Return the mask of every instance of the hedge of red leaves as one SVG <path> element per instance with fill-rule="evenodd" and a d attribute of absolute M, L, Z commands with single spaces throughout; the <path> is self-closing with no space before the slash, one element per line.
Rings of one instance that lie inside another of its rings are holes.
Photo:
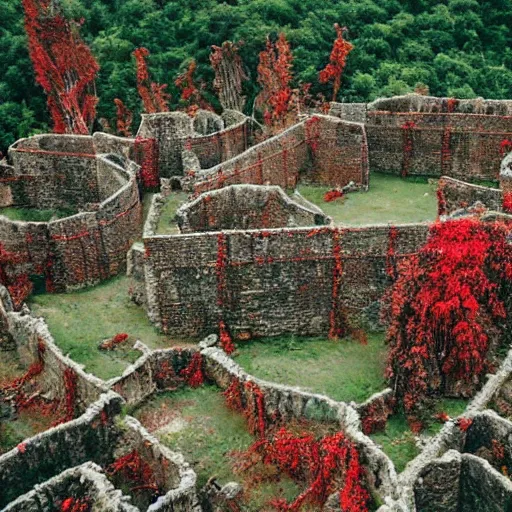
<path fill-rule="evenodd" d="M 65 499 L 64 499 L 60 505 L 60 512 L 89 512 L 93 506 L 88 498 L 78 498 L 70 497 Z"/>
<path fill-rule="evenodd" d="M 509 294 L 512 271 L 512 247 L 507 243 L 508 228 L 500 223 L 482 223 L 474 218 L 433 224 L 427 242 L 418 253 L 401 264 L 398 277 L 389 292 L 386 313 L 389 324 L 387 340 L 390 345 L 387 374 L 392 381 L 396 399 L 402 406 L 417 430 L 421 428 L 420 409 L 430 395 L 443 393 L 447 383 L 456 381 L 472 392 L 489 367 L 489 355 L 490 337 L 499 336 L 503 331 L 507 314 L 504 300 Z"/>

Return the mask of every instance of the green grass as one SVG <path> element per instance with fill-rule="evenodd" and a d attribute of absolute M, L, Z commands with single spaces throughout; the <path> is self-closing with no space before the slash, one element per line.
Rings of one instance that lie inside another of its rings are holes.
<path fill-rule="evenodd" d="M 70 216 L 76 214 L 78 211 L 71 209 L 49 209 L 43 210 L 28 208 L 7 207 L 0 209 L 0 215 L 3 215 L 10 220 L 32 222 L 48 222 L 53 218 L 58 219 Z"/>
<path fill-rule="evenodd" d="M 303 338 L 292 336 L 285 336 L 240 343 L 235 359 L 248 373 L 266 380 L 293 386 L 299 386 L 306 390 L 327 395 L 335 400 L 348 402 L 352 401 L 361 402 L 369 398 L 372 394 L 383 390 L 386 386 L 384 375 L 387 349 L 384 343 L 384 334 L 373 333 L 368 336 L 368 344 L 364 345 L 349 339 L 335 341 L 324 338 Z"/>
<path fill-rule="evenodd" d="M 395 465 L 397 472 L 403 471 L 407 464 L 420 453 L 420 449 L 416 444 L 415 436 L 411 431 L 404 414 L 396 414 L 388 419 L 387 425 L 385 431 L 376 433 L 370 435 L 374 442 L 379 445 L 382 449 L 391 459 Z M 454 418 L 462 414 L 468 405 L 469 400 L 463 399 L 441 399 L 435 405 L 431 421 L 422 432 L 422 436 L 433 436 L 439 432 L 443 424 L 435 419 L 435 414 L 442 412 L 446 412 L 450 417 Z"/>
<path fill-rule="evenodd" d="M 247 496 L 248 509 L 252 511 L 262 511 L 270 498 L 281 496 L 291 500 L 300 493 L 300 489 L 289 479 L 283 476 L 279 482 L 252 482 L 249 474 L 237 473 L 235 467 L 237 459 L 233 452 L 246 450 L 256 439 L 248 432 L 245 419 L 242 415 L 227 408 L 222 393 L 215 386 L 204 386 L 195 389 L 187 388 L 172 392 L 168 392 L 155 396 L 133 414 L 170 449 L 180 451 L 198 474 L 198 488 L 202 487 L 210 477 L 215 476 L 221 485 L 231 481 L 237 481 L 243 484 L 245 488 L 249 488 Z"/>
<path fill-rule="evenodd" d="M 341 224 L 352 226 L 375 224 L 404 223 L 431 221 L 436 220 L 437 212 L 436 185 L 430 184 L 425 179 L 405 179 L 395 176 L 372 173 L 370 177 L 370 184 L 368 192 L 356 192 L 347 194 L 346 199 L 330 202 L 324 202 L 323 197 L 330 187 L 300 185 L 297 190 L 308 200 L 319 206 L 326 214 L 332 217 L 335 224 Z"/>
<path fill-rule="evenodd" d="M 136 351 L 123 349 L 106 352 L 98 350 L 99 341 L 125 331 L 133 338 L 137 338 L 152 348 L 168 347 L 182 344 L 187 341 L 160 334 L 150 322 L 144 310 L 132 302 L 128 297 L 129 279 L 124 276 L 119 276 L 95 287 L 66 294 L 50 294 L 34 295 L 31 299 L 30 306 L 35 315 L 44 317 L 57 344 L 63 352 L 79 363 L 84 364 L 87 370 L 101 378 L 108 379 L 121 374 L 125 367 L 139 355 Z"/>
<path fill-rule="evenodd" d="M 179 233 L 179 229 L 175 221 L 176 210 L 184 203 L 188 201 L 188 194 L 184 192 L 173 192 L 166 198 L 166 202 L 163 207 L 157 228 L 157 234 L 163 235 L 164 234 L 175 234 Z"/>

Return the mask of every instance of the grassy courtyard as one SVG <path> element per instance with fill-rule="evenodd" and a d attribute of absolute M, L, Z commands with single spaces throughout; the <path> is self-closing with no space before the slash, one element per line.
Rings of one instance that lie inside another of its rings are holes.
<path fill-rule="evenodd" d="M 191 464 L 198 476 L 198 487 L 202 487 L 214 475 L 221 485 L 231 481 L 238 481 L 244 485 L 247 510 L 256 512 L 264 510 L 268 501 L 277 496 L 291 500 L 300 493 L 299 487 L 287 477 L 282 476 L 279 482 L 271 482 L 263 480 L 253 480 L 252 475 L 238 472 L 237 467 L 241 460 L 236 454 L 247 449 L 256 439 L 248 432 L 245 417 L 225 407 L 225 398 L 216 386 L 204 386 L 195 389 L 187 388 L 172 392 L 168 392 L 155 396 L 133 413 L 160 441 L 171 449 L 180 451 Z"/>
<path fill-rule="evenodd" d="M 132 338 L 139 339 L 151 348 L 160 348 L 186 344 L 191 342 L 160 334 L 149 321 L 143 308 L 133 303 L 128 296 L 129 280 L 126 276 L 119 276 L 97 286 L 70 293 L 33 295 L 29 305 L 35 315 L 44 317 L 57 344 L 63 352 L 79 363 L 84 364 L 87 370 L 101 378 L 108 379 L 121 374 L 127 364 L 135 360 L 139 352 L 127 349 L 123 349 L 105 352 L 98 349 L 98 345 L 102 340 L 113 336 L 118 333 L 127 333 Z"/>
<path fill-rule="evenodd" d="M 373 394 L 385 388 L 384 372 L 386 361 L 386 347 L 384 343 L 384 335 L 380 333 L 373 333 L 368 336 L 367 346 L 347 338 L 335 341 L 324 338 L 304 338 L 293 336 L 283 336 L 240 343 L 235 359 L 249 374 L 277 383 L 300 387 L 309 391 L 326 395 L 336 400 L 348 402 L 363 402 Z"/>
<path fill-rule="evenodd" d="M 0 209 L 0 214 L 11 220 L 17 221 L 36 222 L 47 222 L 53 219 L 58 219 L 73 215 L 77 213 L 77 210 L 69 209 L 50 209 L 42 210 L 31 208 L 25 208 L 8 207 Z"/>
<path fill-rule="evenodd" d="M 429 184 L 426 179 L 415 178 L 405 179 L 395 176 L 372 173 L 370 177 L 370 184 L 368 192 L 356 192 L 347 194 L 344 199 L 328 202 L 324 202 L 324 194 L 332 187 L 301 185 L 297 188 L 304 198 L 319 206 L 326 214 L 332 217 L 335 224 L 342 224 L 350 226 L 396 223 L 410 223 L 436 220 L 437 213 L 436 184 Z"/>
<path fill-rule="evenodd" d="M 179 234 L 179 229 L 175 221 L 176 211 L 181 205 L 188 201 L 189 195 L 184 192 L 172 192 L 168 197 L 164 206 L 163 207 L 157 228 L 157 234 L 161 235 L 168 234 Z"/>

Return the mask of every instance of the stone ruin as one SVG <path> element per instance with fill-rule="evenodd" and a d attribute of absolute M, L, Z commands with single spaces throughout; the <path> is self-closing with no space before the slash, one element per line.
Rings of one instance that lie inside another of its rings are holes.
<path fill-rule="evenodd" d="M 157 327 L 169 333 L 203 335 L 219 332 L 219 318 L 237 340 L 284 333 L 324 335 L 336 327 L 340 311 L 362 321 L 371 319 L 388 284 L 385 268 L 391 228 L 396 234 L 395 256 L 405 259 L 425 243 L 429 224 L 351 228 L 332 225 L 326 214 L 297 195 L 290 197 L 285 192 L 300 182 L 341 188 L 352 182 L 363 191 L 370 187 L 369 170 L 440 177 L 438 197 L 442 220 L 476 205 L 488 212 L 506 213 L 512 164 L 512 156 L 502 158 L 501 143 L 512 136 L 511 102 L 421 97 L 414 95 L 361 104 L 332 104 L 329 116 L 314 114 L 275 137 L 255 144 L 253 121 L 237 112 L 200 113 L 193 119 L 179 112 L 144 116 L 136 138 L 126 139 L 99 133 L 91 137 L 43 135 L 17 141 L 0 167 L 0 205 L 39 209 L 76 208 L 79 213 L 42 223 L 12 221 L 0 215 L 0 242 L 5 252 L 16 255 L 2 262 L 9 275 L 43 276 L 49 290 L 63 291 L 94 284 L 128 269 L 134 292 Z M 0 456 L 0 506 L 6 511 L 46 511 L 69 497 L 87 497 L 94 511 L 173 511 L 232 510 L 227 487 L 219 504 L 218 492 L 198 488 L 195 473 L 181 454 L 168 450 L 125 410 L 176 384 L 161 377 L 164 365 L 178 375 L 198 352 L 203 359 L 207 378 L 223 391 L 235 380 L 255 383 L 264 394 L 265 414 L 270 420 L 278 410 L 284 419 L 305 418 L 335 424 L 356 444 L 364 462 L 368 487 L 383 512 L 509 510 L 512 506 L 512 485 L 501 469 L 512 462 L 510 439 L 512 432 L 512 351 L 471 401 L 463 417 L 471 422 L 463 430 L 459 418 L 450 419 L 398 476 L 391 460 L 363 431 L 365 419 L 378 409 L 385 419 L 392 411 L 389 388 L 360 404 L 337 402 L 327 397 L 257 379 L 244 371 L 209 337 L 196 348 L 151 350 L 141 341 L 134 345 L 142 355 L 119 377 L 106 382 L 87 373 L 58 349 L 43 319 L 34 318 L 26 306 L 13 309 L 8 281 L 2 289 L 1 334 L 27 367 L 39 360 L 44 368 L 36 380 L 41 392 L 52 399 L 66 399 L 70 374 L 75 382 L 72 416 Z M 107 476 L 112 463 L 136 451 L 143 458 L 162 494 L 152 504 L 139 495 L 126 496 L 122 482 Z M 193 198 L 176 212 L 179 234 L 160 235 L 155 231 L 171 187 L 191 192 Z M 143 228 L 140 199 L 148 174 L 169 182 L 154 198 Z M 10 397 L 1 395 L 0 414 L 11 414 Z M 479 178 L 499 183 L 500 189 L 471 183 Z"/>

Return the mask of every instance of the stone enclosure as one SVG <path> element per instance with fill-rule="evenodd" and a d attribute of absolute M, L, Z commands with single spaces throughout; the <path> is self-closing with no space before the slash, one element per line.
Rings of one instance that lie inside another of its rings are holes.
<path fill-rule="evenodd" d="M 425 243 L 429 224 L 382 225 L 353 228 L 333 224 L 329 217 L 298 194 L 288 194 L 299 182 L 341 189 L 347 185 L 365 192 L 371 185 L 369 170 L 406 176 L 419 175 L 440 178 L 438 195 L 440 219 L 465 214 L 475 206 L 489 212 L 507 212 L 507 194 L 511 193 L 512 156 L 503 157 L 502 142 L 512 137 L 512 102 L 410 96 L 378 100 L 370 104 L 332 104 L 329 116 L 314 113 L 278 135 L 259 143 L 254 120 L 231 110 L 219 115 L 201 111 L 193 119 L 182 112 L 145 115 L 135 139 L 125 139 L 100 133 L 90 137 L 40 135 L 16 142 L 0 166 L 0 206 L 39 210 L 77 210 L 65 217 L 44 222 L 16 221 L 0 215 L 1 266 L 7 280 L 1 312 L 1 332 L 27 368 L 40 358 L 44 368 L 36 383 L 47 398 L 65 400 L 70 371 L 76 384 L 72 417 L 0 456 L 0 505 L 6 512 L 45 511 L 69 496 L 87 496 L 96 511 L 211 511 L 196 483 L 196 475 L 181 454 L 170 451 L 125 410 L 140 404 L 155 394 L 183 384 L 174 378 L 200 353 L 206 378 L 222 392 L 235 380 L 256 384 L 264 396 L 264 417 L 270 421 L 279 413 L 284 420 L 306 419 L 335 424 L 358 447 L 367 476 L 367 484 L 381 512 L 512 510 L 512 484 L 501 468 L 511 466 L 512 354 L 508 355 L 498 372 L 490 377 L 463 415 L 472 422 L 464 430 L 458 418 L 451 419 L 399 476 L 391 461 L 362 430 L 362 421 L 378 407 L 389 416 L 391 390 L 384 390 L 362 404 L 337 402 L 329 398 L 257 379 L 240 368 L 210 337 L 194 348 L 151 350 L 140 341 L 134 346 L 141 356 L 119 377 L 106 382 L 91 376 L 58 349 L 44 321 L 33 317 L 21 303 L 15 312 L 8 299 L 10 283 L 20 275 L 44 280 L 47 291 L 65 291 L 96 284 L 127 269 L 133 283 L 133 295 L 143 304 L 151 321 L 162 331 L 176 335 L 204 336 L 226 330 L 237 340 L 289 333 L 299 335 L 336 335 L 346 322 L 377 324 L 381 298 L 389 284 L 388 258 L 407 259 Z M 111 478 L 108 467 L 135 450 L 149 467 L 161 494 L 153 504 L 135 494 L 127 496 L 122 482 Z M 174 188 L 192 195 L 176 212 L 177 234 L 158 235 L 156 227 Z M 167 186 L 154 195 L 143 227 L 141 198 L 151 174 Z M 495 182 L 500 188 L 475 184 L 480 180 Z"/>

